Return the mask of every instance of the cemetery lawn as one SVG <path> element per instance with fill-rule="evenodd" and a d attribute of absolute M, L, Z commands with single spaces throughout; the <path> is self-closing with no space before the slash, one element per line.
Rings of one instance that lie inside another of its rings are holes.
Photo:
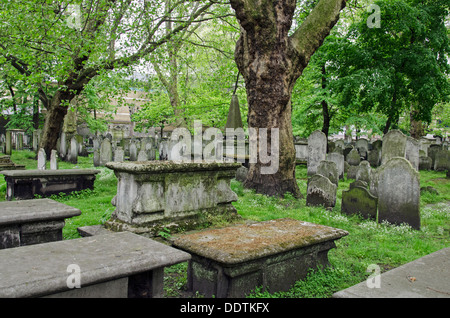
<path fill-rule="evenodd" d="M 421 230 L 417 231 L 405 225 L 397 226 L 364 219 L 358 216 L 348 216 L 340 213 L 342 191 L 348 189 L 352 180 L 339 180 L 336 205 L 331 211 L 318 207 L 306 207 L 307 170 L 305 166 L 297 166 L 296 173 L 297 182 L 304 197 L 300 200 L 287 195 L 283 198 L 268 197 L 243 188 L 240 182 L 232 180 L 231 187 L 239 197 L 233 204 L 242 218 L 259 221 L 281 218 L 290 218 L 338 228 L 348 231 L 349 235 L 336 241 L 336 248 L 329 252 L 330 267 L 311 271 L 307 278 L 297 282 L 290 291 L 270 294 L 257 289 L 248 297 L 304 298 L 308 297 L 321 298 L 331 297 L 333 293 L 351 286 L 367 279 L 373 272 L 366 269 L 372 264 L 379 266 L 381 273 L 446 247 L 450 247 L 450 179 L 446 179 L 445 172 L 420 171 L 420 187 L 433 187 L 437 192 L 423 191 L 420 198 Z M 101 171 L 97 176 L 94 189 L 66 195 L 52 196 L 54 200 L 82 210 L 82 215 L 66 220 L 66 225 L 63 231 L 64 239 L 72 239 L 80 237 L 76 229 L 81 226 L 101 224 L 108 220 L 114 208 L 110 202 L 116 192 L 116 178 L 111 169 L 103 167 L 94 167 Z M 201 297 L 201 295 L 190 295 L 186 293 L 186 262 L 166 269 L 166 297 Z M 37 163 L 34 152 L 24 151 L 13 151 L 11 158 L 14 163 L 26 165 L 26 169 L 36 169 Z M 78 157 L 78 165 L 59 161 L 59 169 L 94 168 L 91 157 Z M 4 179 L 0 177 L 0 200 L 5 200 L 6 185 Z M 213 226 L 223 226 L 225 221 L 215 220 Z M 164 238 L 171 233 L 163 233 Z"/>

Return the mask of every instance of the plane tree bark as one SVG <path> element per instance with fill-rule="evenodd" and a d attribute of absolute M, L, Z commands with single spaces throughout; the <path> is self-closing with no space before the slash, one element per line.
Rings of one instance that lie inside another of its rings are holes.
<path fill-rule="evenodd" d="M 314 53 L 321 45 L 332 28 L 338 21 L 340 12 L 345 6 L 346 0 L 320 0 L 302 24 L 290 35 L 296 4 L 296 0 L 280 0 L 276 1 L 262 0 L 231 0 L 231 5 L 235 12 L 241 28 L 241 34 L 236 46 L 235 59 L 239 69 L 245 80 L 249 108 L 248 113 L 248 126 L 257 130 L 261 128 L 267 128 L 267 154 L 273 158 L 278 157 L 278 170 L 273 173 L 262 173 L 263 168 L 274 163 L 263 163 L 259 155 L 256 163 L 251 163 L 247 177 L 244 183 L 245 187 L 255 189 L 258 193 L 281 196 L 288 192 L 297 197 L 302 197 L 295 179 L 295 150 L 294 146 L 291 119 L 291 96 L 293 87 Z M 272 146 L 271 133 L 274 129 L 278 129 L 278 149 L 271 150 Z M 265 141 L 256 140 L 258 145 Z"/>

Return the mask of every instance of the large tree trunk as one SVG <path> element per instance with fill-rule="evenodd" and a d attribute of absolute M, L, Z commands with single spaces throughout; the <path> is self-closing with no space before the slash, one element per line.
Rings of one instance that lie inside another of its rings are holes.
<path fill-rule="evenodd" d="M 41 139 L 39 147 L 44 149 L 48 160 L 49 158 L 50 160 L 51 150 L 56 149 L 57 141 L 59 137 L 64 119 L 65 115 L 67 114 L 68 108 L 67 106 L 75 95 L 72 93 L 65 93 L 61 91 L 56 91 L 47 108 L 46 112 L 46 116 Z"/>
<path fill-rule="evenodd" d="M 321 44 L 338 19 L 340 11 L 345 4 L 345 0 L 321 0 L 302 25 L 292 36 L 288 35 L 292 22 L 296 1 L 292 0 L 269 1 L 243 0 L 231 0 L 231 4 L 236 13 L 237 18 L 241 26 L 241 34 L 236 46 L 235 59 L 240 72 L 244 77 L 246 86 L 248 103 L 248 122 L 249 128 L 268 128 L 267 140 L 256 139 L 257 145 L 266 142 L 268 153 L 272 147 L 270 134 L 274 129 L 278 129 L 279 143 L 278 153 L 269 153 L 272 159 L 278 158 L 278 169 L 272 173 L 263 173 L 264 169 L 271 165 L 275 166 L 273 162 L 265 163 L 258 154 L 257 163 L 250 163 L 249 171 L 244 186 L 255 190 L 260 193 L 283 196 L 287 191 L 297 197 L 301 196 L 295 177 L 295 150 L 293 140 L 291 117 L 291 97 L 292 89 L 297 79 L 307 65 L 312 55 Z"/>

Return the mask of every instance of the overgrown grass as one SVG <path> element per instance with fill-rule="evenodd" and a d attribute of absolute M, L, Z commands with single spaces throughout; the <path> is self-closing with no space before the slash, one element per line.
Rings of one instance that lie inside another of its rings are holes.
<path fill-rule="evenodd" d="M 340 212 L 342 191 L 347 190 L 352 180 L 339 180 L 336 205 L 331 211 L 318 207 L 307 207 L 305 198 L 297 199 L 288 194 L 283 198 L 268 197 L 244 188 L 240 182 L 232 179 L 231 186 L 238 196 L 238 200 L 233 203 L 239 214 L 245 219 L 261 221 L 279 218 L 291 218 L 338 228 L 348 231 L 349 235 L 337 241 L 336 248 L 331 250 L 328 255 L 331 266 L 323 269 L 311 270 L 306 279 L 299 281 L 290 291 L 270 294 L 257 288 L 249 297 L 330 297 L 333 293 L 365 280 L 371 274 L 366 271 L 370 264 L 377 264 L 383 272 L 443 248 L 450 246 L 450 180 L 445 178 L 445 172 L 420 171 L 421 186 L 431 186 L 437 190 L 438 194 L 423 192 L 421 196 L 421 231 L 414 230 L 406 225 L 396 226 L 386 223 L 378 224 L 374 221 L 364 219 L 358 216 L 348 216 Z M 53 196 L 55 200 L 80 209 L 83 215 L 66 220 L 64 231 L 64 239 L 78 238 L 77 228 L 81 226 L 101 224 L 109 218 L 114 208 L 111 204 L 111 200 L 116 193 L 116 178 L 110 169 L 97 167 L 101 172 L 96 178 L 95 189 L 69 195 Z M 166 269 L 167 297 L 183 297 L 186 280 L 186 264 L 180 264 Z M 22 151 L 13 153 L 12 160 L 17 163 L 25 164 L 27 169 L 35 169 L 36 165 L 33 152 Z M 302 193 L 306 196 L 307 175 L 305 166 L 298 166 L 296 173 L 297 181 Z M 92 168 L 92 158 L 80 158 L 77 166 L 60 161 L 60 169 L 83 168 Z M 6 183 L 0 179 L 0 200 L 4 200 Z"/>

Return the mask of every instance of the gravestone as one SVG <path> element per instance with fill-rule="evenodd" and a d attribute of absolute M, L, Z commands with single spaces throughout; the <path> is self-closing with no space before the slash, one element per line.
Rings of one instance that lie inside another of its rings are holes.
<path fill-rule="evenodd" d="M 337 186 L 333 183 L 326 177 L 319 174 L 316 174 L 309 178 L 307 185 L 307 191 L 306 206 L 324 206 L 325 208 L 334 207 L 336 202 L 336 196 Z"/>
<path fill-rule="evenodd" d="M 145 149 L 141 149 L 139 152 L 137 157 L 137 161 L 148 161 L 147 152 L 146 153 Z"/>
<path fill-rule="evenodd" d="M 376 219 L 377 213 L 377 206 L 378 202 L 377 198 L 370 193 L 366 188 L 358 185 L 350 186 L 350 189 L 342 192 L 341 212 L 350 215 L 356 214 L 360 214 L 363 218 L 370 219 Z"/>
<path fill-rule="evenodd" d="M 129 159 L 131 161 L 136 161 L 137 159 L 137 147 L 135 142 L 133 140 L 130 144 L 129 149 L 129 154 L 130 152 Z"/>
<path fill-rule="evenodd" d="M 100 147 L 99 160 L 99 165 L 102 166 L 103 166 L 108 162 L 112 161 L 112 148 L 110 140 L 108 138 L 104 138 L 102 142 Z"/>
<path fill-rule="evenodd" d="M 358 167 L 355 177 L 356 180 L 360 180 L 366 182 L 366 183 L 370 183 L 371 173 L 372 170 L 368 161 L 361 161 L 361 162 Z"/>
<path fill-rule="evenodd" d="M 59 157 L 63 160 L 67 159 L 66 158 L 67 152 L 67 137 L 65 132 L 61 132 L 60 139 L 59 153 Z"/>
<path fill-rule="evenodd" d="M 122 147 L 117 147 L 114 152 L 114 157 L 113 161 L 116 162 L 120 162 L 124 161 L 124 151 Z"/>
<path fill-rule="evenodd" d="M 432 168 L 432 159 L 430 157 L 426 156 L 420 156 L 419 159 L 419 170 L 431 170 Z"/>
<path fill-rule="evenodd" d="M 436 153 L 441 149 L 440 145 L 432 144 L 431 144 L 428 149 L 428 158 L 429 156 L 432 160 L 432 163 L 431 166 L 433 170 L 435 165 L 435 161 Z"/>
<path fill-rule="evenodd" d="M 382 151 L 382 155 L 381 164 L 383 164 L 393 157 L 405 157 L 405 152 L 407 139 L 405 135 L 399 130 L 395 129 L 391 130 L 383 136 Z"/>
<path fill-rule="evenodd" d="M 325 160 L 326 156 L 327 146 L 327 139 L 325 134 L 319 130 L 315 130 L 308 138 L 308 147 L 307 170 L 307 175 L 310 176 L 316 174 L 317 168 L 321 160 Z"/>
<path fill-rule="evenodd" d="M 67 161 L 73 164 L 76 164 L 78 159 L 78 143 L 75 137 L 72 137 L 70 143 L 69 151 L 68 152 L 67 157 Z"/>
<path fill-rule="evenodd" d="M 159 145 L 159 160 L 165 161 L 163 160 L 168 160 L 169 152 L 168 138 L 162 138 Z"/>
<path fill-rule="evenodd" d="M 332 161 L 322 160 L 317 168 L 317 174 L 319 174 L 326 177 L 333 183 L 337 186 L 338 184 L 339 177 L 339 173 L 336 164 Z"/>
<path fill-rule="evenodd" d="M 450 151 L 448 150 L 441 149 L 436 152 L 435 156 L 434 169 L 436 171 L 446 171 L 450 170 Z"/>
<path fill-rule="evenodd" d="M 349 165 L 346 174 L 346 178 L 349 179 L 356 179 L 356 176 L 359 169 L 359 165 L 353 166 L 354 165 Z"/>
<path fill-rule="evenodd" d="M 336 152 L 331 153 L 327 154 L 326 159 L 326 160 L 331 161 L 335 163 L 338 170 L 339 179 L 343 179 L 344 177 L 344 171 L 345 167 L 344 160 L 344 155 Z"/>
<path fill-rule="evenodd" d="M 11 156 L 12 152 L 12 132 L 9 130 L 6 131 L 5 140 L 5 152 L 4 150 L 5 155 Z"/>
<path fill-rule="evenodd" d="M 405 157 L 411 164 L 416 170 L 419 170 L 419 155 L 420 145 L 419 141 L 409 136 L 407 136 L 406 144 L 405 149 Z"/>
<path fill-rule="evenodd" d="M 408 224 L 415 229 L 420 229 L 420 213 L 419 209 L 420 197 L 420 187 L 419 174 L 412 166 L 409 161 L 401 157 L 395 157 L 390 159 L 378 168 L 377 175 L 378 211 L 378 222 L 385 220 L 393 224 L 400 224 L 404 223 Z"/>
<path fill-rule="evenodd" d="M 355 143 L 355 147 L 358 151 L 361 157 L 365 159 L 367 159 L 367 154 L 369 150 L 369 145 L 368 140 L 364 138 L 359 138 Z"/>
<path fill-rule="evenodd" d="M 351 166 L 358 166 L 361 161 L 361 158 L 359 153 L 357 149 L 351 149 L 351 150 L 348 154 L 346 158 L 346 160 L 349 164 Z"/>
<path fill-rule="evenodd" d="M 94 167 L 96 167 L 100 166 L 100 153 L 99 149 L 95 149 L 93 152 L 93 163 Z"/>
<path fill-rule="evenodd" d="M 381 150 L 377 149 L 373 149 L 368 152 L 368 154 L 367 159 L 372 167 L 377 167 L 380 165 L 381 159 Z"/>
<path fill-rule="evenodd" d="M 246 180 L 248 172 L 248 168 L 244 166 L 239 167 L 236 172 L 236 177 L 234 178 L 238 181 L 243 182 Z"/>
<path fill-rule="evenodd" d="M 37 169 L 40 170 L 45 170 L 46 168 L 46 154 L 44 149 L 40 148 L 39 152 L 38 152 Z"/>
<path fill-rule="evenodd" d="M 354 182 L 350 183 L 349 188 L 350 189 L 352 189 L 354 187 L 361 187 L 367 189 L 368 189 L 368 183 L 364 181 L 360 180 L 355 180 Z"/>
<path fill-rule="evenodd" d="M 50 170 L 57 170 L 58 168 L 57 154 L 57 150 L 53 150 L 51 151 L 50 164 Z"/>

